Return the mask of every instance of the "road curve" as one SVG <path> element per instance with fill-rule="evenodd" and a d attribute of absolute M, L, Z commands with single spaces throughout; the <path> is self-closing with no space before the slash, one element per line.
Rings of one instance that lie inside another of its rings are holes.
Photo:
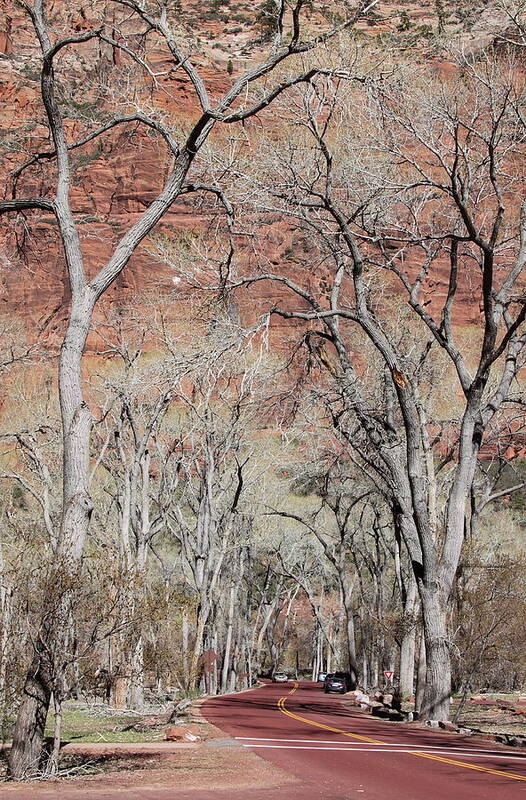
<path fill-rule="evenodd" d="M 526 800 L 526 754 L 488 742 L 474 742 L 467 737 L 378 720 L 360 711 L 345 708 L 339 696 L 324 694 L 318 683 L 271 684 L 240 694 L 211 699 L 201 706 L 204 717 L 242 744 L 297 778 L 300 785 L 271 791 L 267 797 L 288 800 L 297 792 L 305 800 L 486 800 Z"/>

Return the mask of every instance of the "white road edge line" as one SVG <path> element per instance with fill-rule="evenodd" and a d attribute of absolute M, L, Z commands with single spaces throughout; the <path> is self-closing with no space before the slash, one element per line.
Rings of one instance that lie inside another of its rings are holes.
<path fill-rule="evenodd" d="M 303 750 L 310 750 L 325 751 L 329 750 L 347 752 L 353 752 L 360 751 L 378 753 L 407 753 L 412 754 L 425 753 L 429 755 L 446 756 L 454 756 L 487 758 L 488 759 L 495 758 L 524 761 L 526 756 L 502 755 L 489 754 L 473 751 L 431 751 L 420 748 L 402 749 L 387 751 L 373 747 L 365 748 L 353 747 L 355 748 L 343 747 L 320 747 L 298 746 L 260 744 L 243 744 L 242 747 L 251 748 L 286 749 Z"/>
<path fill-rule="evenodd" d="M 363 748 L 364 743 L 357 741 L 355 742 L 347 740 L 335 740 L 331 741 L 310 739 L 304 740 L 289 739 L 266 737 L 235 737 L 236 740 L 243 741 L 270 742 L 284 742 L 290 744 L 321 744 L 329 746 L 333 745 L 342 744 L 347 745 L 350 749 L 355 748 L 360 744 Z M 369 746 L 377 748 L 388 747 L 396 747 L 416 749 L 421 751 L 432 750 L 440 751 L 446 746 L 440 745 L 419 745 L 416 743 L 374 743 L 370 742 Z M 483 754 L 491 754 L 500 755 L 508 753 L 512 756 L 517 756 L 517 751 L 478 749 L 468 751 Z M 445 749 L 452 750 L 459 749 L 457 750 L 467 751 L 466 745 L 457 747 L 453 746 Z"/>

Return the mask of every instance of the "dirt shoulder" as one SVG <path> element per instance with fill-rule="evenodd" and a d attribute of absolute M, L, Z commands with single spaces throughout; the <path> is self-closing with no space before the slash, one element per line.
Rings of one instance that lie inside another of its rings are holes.
<path fill-rule="evenodd" d="M 112 800 L 124 796 L 129 800 L 149 798 L 156 800 L 175 800 L 189 796 L 204 798 L 210 793 L 219 798 L 224 794 L 225 798 L 245 797 L 249 789 L 251 798 L 256 796 L 255 792 L 284 788 L 298 782 L 293 777 L 265 761 L 233 740 L 220 738 L 222 732 L 215 728 L 219 737 L 190 747 L 180 747 L 174 752 L 163 754 L 139 754 L 129 755 L 117 745 L 113 745 L 114 753 L 106 752 L 103 757 L 95 756 L 84 764 L 81 770 L 67 779 L 67 774 L 58 779 L 1 784 L 1 798 L 16 800 L 83 800 L 89 797 L 95 800 Z M 97 770 L 98 774 L 89 774 L 89 770 Z M 72 762 L 71 769 L 76 770 Z"/>
<path fill-rule="evenodd" d="M 156 741 L 158 732 L 152 730 L 154 741 L 74 741 L 64 745 L 61 752 L 61 772 L 57 778 L 51 779 L 0 783 L 0 796 L 5 799 L 20 800 L 114 800 L 124 796 L 128 800 L 185 800 L 190 797 L 202 800 L 213 796 L 215 800 L 245 800 L 249 789 L 251 800 L 275 794 L 273 788 L 283 798 L 295 797 L 296 779 L 240 745 L 237 741 L 226 737 L 223 731 L 206 721 L 199 711 L 202 700 L 192 703 L 181 721 L 181 727 L 191 725 L 199 730 L 199 742 L 182 742 Z M 137 727 L 141 728 L 141 721 L 137 719 Z"/>
<path fill-rule="evenodd" d="M 66 780 L 49 780 L 13 783 L 6 783 L 1 786 L 2 798 L 17 800 L 87 800 L 115 800 L 123 795 L 128 800 L 142 800 L 147 797 L 156 800 L 176 800 L 191 795 L 200 799 L 210 792 L 219 797 L 224 792 L 226 797 L 246 796 L 249 789 L 251 798 L 256 796 L 256 792 L 291 786 L 296 782 L 294 778 L 240 746 L 219 745 L 214 746 L 204 744 L 198 748 L 165 755 L 119 758 L 117 762 L 110 758 L 105 757 L 106 767 L 118 770 L 96 775 L 82 775 Z"/>

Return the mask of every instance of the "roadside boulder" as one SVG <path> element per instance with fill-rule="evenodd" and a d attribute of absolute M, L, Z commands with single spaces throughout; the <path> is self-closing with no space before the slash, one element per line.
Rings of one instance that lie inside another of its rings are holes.
<path fill-rule="evenodd" d="M 519 738 L 510 734 L 496 734 L 495 737 L 495 741 L 499 742 L 511 747 L 520 747 L 524 746 L 524 739 Z"/>
<path fill-rule="evenodd" d="M 199 729 L 196 725 L 170 725 L 165 730 L 165 741 L 194 742 L 199 741 L 201 737 Z"/>
<path fill-rule="evenodd" d="M 452 722 L 440 720 L 439 723 L 439 727 L 442 729 L 453 732 L 458 732 L 458 728 L 456 724 Z"/>
<path fill-rule="evenodd" d="M 378 704 L 372 708 L 372 715 L 376 717 L 384 718 L 385 719 L 389 718 L 390 711 L 391 710 L 382 705 Z"/>
<path fill-rule="evenodd" d="M 346 695 L 350 700 L 355 702 L 358 705 L 369 702 L 369 696 L 360 690 L 357 689 L 347 693 Z"/>

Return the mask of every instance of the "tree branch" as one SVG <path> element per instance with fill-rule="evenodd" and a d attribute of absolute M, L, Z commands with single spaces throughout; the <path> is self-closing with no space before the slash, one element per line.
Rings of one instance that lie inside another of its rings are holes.
<path fill-rule="evenodd" d="M 8 201 L 0 201 L 0 213 L 16 212 L 24 210 L 38 209 L 50 211 L 55 213 L 55 206 L 53 201 L 46 198 L 26 198 L 24 199 L 16 199 Z"/>

